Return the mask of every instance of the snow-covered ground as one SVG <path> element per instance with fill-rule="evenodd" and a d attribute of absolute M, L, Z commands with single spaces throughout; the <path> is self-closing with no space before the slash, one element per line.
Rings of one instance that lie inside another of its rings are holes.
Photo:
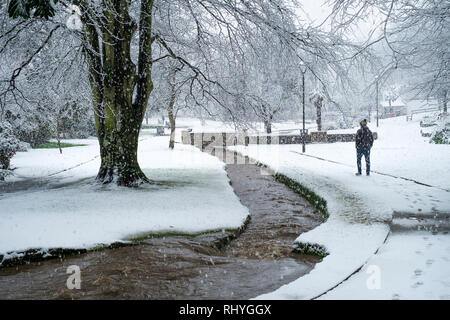
<path fill-rule="evenodd" d="M 230 147 L 303 184 L 327 200 L 331 218 L 317 228 L 299 236 L 297 242 L 323 244 L 330 254 L 307 275 L 271 293 L 257 297 L 262 299 L 311 298 L 385 298 L 448 298 L 450 294 L 450 247 L 448 234 L 435 237 L 430 233 L 430 251 L 422 249 L 421 234 L 393 234 L 389 237 L 389 225 L 394 211 L 399 215 L 418 214 L 435 218 L 444 212 L 450 213 L 450 181 L 450 145 L 433 145 L 420 135 L 419 118 L 412 122 L 407 122 L 401 117 L 381 121 L 378 129 L 379 139 L 375 141 L 371 156 L 373 170 L 404 177 L 435 186 L 429 187 L 411 181 L 373 173 L 370 177 L 353 175 L 356 171 L 354 143 L 319 144 L 307 145 L 307 154 L 338 162 L 334 163 L 302 155 L 300 145 L 257 145 Z M 422 272 L 420 276 L 426 276 L 426 280 L 416 280 L 428 285 L 414 284 L 408 287 L 411 267 L 420 270 L 418 257 L 411 253 L 420 251 L 438 261 L 430 271 Z M 382 270 L 381 287 L 387 289 L 376 294 L 365 284 L 370 275 L 364 273 L 370 265 L 377 265 Z M 402 272 L 400 264 L 411 264 Z M 337 286 L 325 296 L 322 294 Z M 365 267 L 358 272 L 361 265 Z"/>
<path fill-rule="evenodd" d="M 379 135 L 379 139 L 375 141 L 371 154 L 372 169 L 381 172 L 406 177 L 450 190 L 450 147 L 446 145 L 429 144 L 429 138 L 421 137 L 419 123 L 423 115 L 416 115 L 414 121 L 406 122 L 404 117 L 399 117 L 381 120 L 380 125 L 378 128 L 373 124 L 369 126 L 372 131 L 377 131 Z M 321 157 L 340 162 L 351 166 L 355 166 L 355 158 L 354 145 L 351 143 L 335 143 L 326 145 L 314 145 L 308 146 L 307 154 Z"/>
<path fill-rule="evenodd" d="M 335 289 L 324 295 L 321 299 L 441 299 L 450 300 L 450 235 L 441 233 L 434 234 L 426 231 L 412 231 L 414 232 L 396 233 L 391 234 L 387 241 L 380 249 L 364 266 L 360 271 Z"/>
<path fill-rule="evenodd" d="M 62 154 L 59 153 L 59 149 L 30 149 L 26 152 L 19 152 L 11 159 L 11 167 L 15 168 L 14 175 L 8 176 L 7 181 L 19 181 L 24 179 L 33 178 L 35 179 L 56 176 L 60 182 L 68 182 L 72 179 L 78 180 L 84 178 L 93 176 L 100 165 L 98 141 L 96 137 L 88 139 L 80 139 L 62 140 L 62 142 L 84 145 L 75 147 L 64 148 Z"/>
<path fill-rule="evenodd" d="M 297 242 L 323 245 L 329 253 L 309 274 L 271 293 L 257 297 L 267 299 L 313 299 L 450 299 L 450 236 L 442 232 L 415 231 L 407 217 L 412 214 L 428 217 L 432 223 L 450 210 L 450 146 L 429 144 L 428 139 L 420 136 L 419 116 L 407 123 L 403 117 L 381 120 L 379 128 L 368 125 L 380 135 L 372 150 L 372 169 L 382 174 L 373 173 L 370 177 L 353 175 L 356 170 L 354 143 L 316 144 L 307 146 L 306 155 L 302 155 L 300 145 L 264 145 L 236 146 L 236 150 L 303 184 L 327 200 L 330 217 L 324 224 L 298 237 Z M 39 149 L 17 154 L 12 161 L 12 166 L 17 168 L 9 181 L 18 181 L 30 178 L 69 183 L 66 187 L 41 191 L 31 190 L 0 195 L 0 254 L 32 248 L 64 247 L 69 248 L 90 247 L 122 240 L 144 233 L 173 231 L 184 232 L 196 232 L 241 226 L 248 214 L 232 191 L 221 162 L 191 146 L 177 144 L 174 152 L 167 149 L 168 137 L 151 137 L 152 130 L 145 130 L 141 135 L 139 154 L 140 164 L 148 176 L 160 184 L 136 190 L 123 188 L 101 187 L 90 184 L 99 167 L 97 139 L 71 140 L 67 142 L 88 144 L 82 147 L 65 148 L 61 156 L 57 149 Z M 207 132 L 234 131 L 231 127 L 215 121 L 207 121 L 202 125 L 200 120 L 183 118 L 177 124 Z M 389 232 L 393 212 L 410 226 L 409 231 Z M 288 123 L 274 124 L 274 131 L 296 128 L 300 124 Z M 180 141 L 181 130 L 177 130 L 177 141 Z M 426 187 L 411 180 L 431 185 Z"/>
<path fill-rule="evenodd" d="M 82 147 L 65 148 L 60 156 L 58 149 L 40 149 L 18 154 L 12 161 L 12 166 L 17 167 L 15 181 L 29 177 L 47 179 L 49 175 L 60 172 L 50 177 L 61 182 L 73 182 L 65 187 L 38 191 L 32 190 L 4 194 L 0 196 L 0 254 L 34 248 L 87 248 L 123 240 L 145 233 L 156 232 L 180 232 L 193 233 L 221 229 L 233 229 L 241 227 L 250 212 L 242 205 L 229 184 L 223 163 L 193 147 L 179 144 L 172 152 L 168 148 L 168 137 L 149 137 L 144 135 L 139 148 L 139 161 L 144 172 L 158 184 L 137 189 L 99 186 L 91 183 L 97 172 L 99 165 L 97 143 L 93 140 L 76 141 L 89 145 Z M 65 171 L 60 171 L 71 167 L 75 168 Z M 91 179 L 77 181 L 87 177 Z"/>

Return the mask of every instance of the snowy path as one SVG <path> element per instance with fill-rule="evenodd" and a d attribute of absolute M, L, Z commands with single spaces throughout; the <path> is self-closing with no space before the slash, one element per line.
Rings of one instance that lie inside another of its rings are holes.
<path fill-rule="evenodd" d="M 408 232 L 393 232 L 374 256 L 370 258 L 360 271 L 336 288 L 320 298 L 325 299 L 439 299 L 450 300 L 450 235 L 441 232 L 435 233 L 424 231 L 412 230 Z"/>
<path fill-rule="evenodd" d="M 299 182 L 327 200 L 330 217 L 328 221 L 311 231 L 301 235 L 296 241 L 303 243 L 319 244 L 325 247 L 330 254 L 307 275 L 269 294 L 257 297 L 263 299 L 310 299 L 319 297 L 334 288 L 329 294 L 336 292 L 333 298 L 358 298 L 353 290 L 341 291 L 339 284 L 352 283 L 359 278 L 359 284 L 368 291 L 365 281 L 370 275 L 365 274 L 366 268 L 379 256 L 374 252 L 396 251 L 397 233 L 392 233 L 392 238 L 387 239 L 393 214 L 406 217 L 419 214 L 432 220 L 444 218 L 450 211 L 450 193 L 446 190 L 450 189 L 448 172 L 450 147 L 431 145 L 420 137 L 417 123 L 407 123 L 404 128 L 398 129 L 392 128 L 401 125 L 399 119 L 390 119 L 380 125 L 380 139 L 375 142 L 372 160 L 374 169 L 388 175 L 374 174 L 369 177 L 355 177 L 355 152 L 353 143 L 307 145 L 307 156 L 298 155 L 301 145 L 262 145 L 238 146 L 229 148 L 250 157 Z M 450 291 L 447 285 L 449 274 L 446 264 L 435 264 L 440 271 L 429 279 L 439 282 L 438 278 L 445 274 L 440 285 L 435 285 L 436 297 L 446 297 Z M 408 291 L 402 291 L 401 298 L 430 297 L 430 287 L 420 286 L 408 297 Z M 448 247 L 435 245 L 441 256 L 446 259 L 450 258 Z M 384 274 L 390 272 L 396 274 L 391 263 L 383 263 Z M 405 249 L 405 255 L 398 260 L 415 261 L 413 255 L 409 256 Z M 387 290 L 382 297 L 390 299 L 397 293 Z M 413 252 L 418 241 L 407 247 Z M 440 233 L 442 238 L 446 240 L 446 235 Z M 392 177 L 400 176 L 411 180 Z M 385 136 L 395 131 L 395 135 Z M 394 282 L 390 287 L 398 287 Z M 399 291 L 402 285 L 398 284 Z"/>
<path fill-rule="evenodd" d="M 328 221 L 315 229 L 300 236 L 296 241 L 304 243 L 317 243 L 326 247 L 330 254 L 307 275 L 269 294 L 259 296 L 260 299 L 311 299 L 320 297 L 331 289 L 340 290 L 339 284 L 354 280 L 352 276 L 356 271 L 359 278 L 359 285 L 368 290 L 365 282 L 369 276 L 365 273 L 375 254 L 381 248 L 389 233 L 389 226 L 394 208 L 404 213 L 418 213 L 431 218 L 450 209 L 448 192 L 385 176 L 362 177 L 362 179 L 370 179 L 371 185 L 361 190 L 362 180 L 355 177 L 352 169 L 342 169 L 340 165 L 310 158 L 300 161 L 299 157 L 282 146 L 252 146 L 247 148 L 236 147 L 239 151 L 302 183 L 326 199 L 331 216 Z M 400 298 L 430 297 L 429 289 L 418 286 L 417 294 L 408 296 L 408 291 L 401 294 Z M 349 289 L 346 294 L 336 294 L 331 297 L 350 298 L 356 291 Z M 437 297 L 445 297 L 445 283 L 436 291 L 441 293 Z M 450 257 L 447 248 L 440 246 L 441 253 L 445 257 Z M 383 295 L 389 299 L 397 296 L 393 293 Z M 443 264 L 435 264 L 441 271 L 446 269 Z M 409 207 L 401 207 L 400 204 L 407 204 Z M 412 256 L 405 259 L 414 261 Z M 382 268 L 387 271 L 387 265 Z M 387 244 L 391 243 L 389 238 Z M 415 246 L 411 244 L 410 249 Z"/>
<path fill-rule="evenodd" d="M 382 172 L 375 170 L 371 170 L 371 174 L 379 174 L 385 176 L 392 177 L 390 178 L 402 179 L 404 180 L 413 182 L 417 184 L 425 186 L 439 189 L 445 191 L 450 192 L 450 189 L 448 189 L 433 185 L 431 185 L 427 183 L 415 180 L 416 179 L 401 176 L 397 176 L 395 175 Z M 323 158 L 316 156 L 311 155 L 302 153 L 297 151 L 291 150 L 291 152 L 295 153 L 301 156 L 309 157 L 324 161 L 325 161 L 341 165 L 348 167 L 354 168 L 354 165 L 350 165 L 348 164 L 335 161 L 328 159 Z"/>
<path fill-rule="evenodd" d="M 403 117 L 385 119 L 381 120 L 378 128 L 373 125 L 369 125 L 372 131 L 378 132 L 378 138 L 375 142 L 371 152 L 372 170 L 395 176 L 404 177 L 418 181 L 427 184 L 450 190 L 450 181 L 448 173 L 450 172 L 450 149 L 449 145 L 438 145 L 429 143 L 429 138 L 422 137 L 420 133 L 421 128 L 419 124 L 424 115 L 419 115 L 412 121 L 406 122 Z M 348 165 L 356 170 L 356 157 L 354 143 L 332 143 L 330 144 L 313 144 L 307 146 L 307 154 L 327 159 Z M 356 129 L 346 131 L 355 133 Z M 301 148 L 297 148 L 296 152 L 301 152 Z"/>

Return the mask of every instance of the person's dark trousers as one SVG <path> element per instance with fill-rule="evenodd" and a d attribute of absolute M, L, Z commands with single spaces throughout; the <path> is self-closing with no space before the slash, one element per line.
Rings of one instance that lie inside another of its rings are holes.
<path fill-rule="evenodd" d="M 369 174 L 370 172 L 370 149 L 365 150 L 363 149 L 357 149 L 357 163 L 358 173 L 362 174 L 360 173 L 362 172 L 361 163 L 361 159 L 364 154 L 366 165 L 366 173 Z"/>

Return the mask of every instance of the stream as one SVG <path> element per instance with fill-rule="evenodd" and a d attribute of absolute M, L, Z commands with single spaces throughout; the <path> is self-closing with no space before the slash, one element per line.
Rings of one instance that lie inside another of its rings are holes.
<path fill-rule="evenodd" d="M 220 158 L 224 156 L 233 158 L 235 163 L 227 164 L 226 169 L 232 186 L 243 205 L 249 208 L 251 218 L 243 232 L 236 239 L 229 241 L 232 235 L 222 232 L 193 236 L 173 236 L 149 238 L 136 245 L 93 252 L 0 269 L 0 299 L 248 299 L 274 290 L 308 273 L 321 258 L 293 253 L 292 248 L 293 242 L 300 234 L 316 227 L 321 223 L 321 218 L 314 213 L 314 208 L 306 201 L 283 184 L 276 181 L 259 167 L 235 154 L 220 150 L 216 155 Z M 78 265 L 81 271 L 81 289 L 70 290 L 65 286 L 69 276 L 66 271 L 69 265 Z"/>

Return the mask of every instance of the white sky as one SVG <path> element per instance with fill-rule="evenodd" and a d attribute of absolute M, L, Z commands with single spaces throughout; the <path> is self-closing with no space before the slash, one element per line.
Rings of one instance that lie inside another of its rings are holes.
<path fill-rule="evenodd" d="M 311 22 L 314 26 L 318 26 L 326 19 L 331 12 L 331 7 L 325 4 L 326 0 L 301 0 L 302 8 L 297 10 L 297 13 L 301 18 Z M 357 40 L 366 40 L 370 31 L 380 20 L 380 18 L 374 15 L 362 23 L 359 23 L 353 34 L 348 36 Z M 325 26 L 329 26 L 328 22 Z"/>
<path fill-rule="evenodd" d="M 303 0 L 301 1 L 303 8 L 298 10 L 299 15 L 306 18 L 310 21 L 315 25 L 320 24 L 327 16 L 331 11 L 331 10 L 328 6 L 324 5 L 325 0 Z"/>

